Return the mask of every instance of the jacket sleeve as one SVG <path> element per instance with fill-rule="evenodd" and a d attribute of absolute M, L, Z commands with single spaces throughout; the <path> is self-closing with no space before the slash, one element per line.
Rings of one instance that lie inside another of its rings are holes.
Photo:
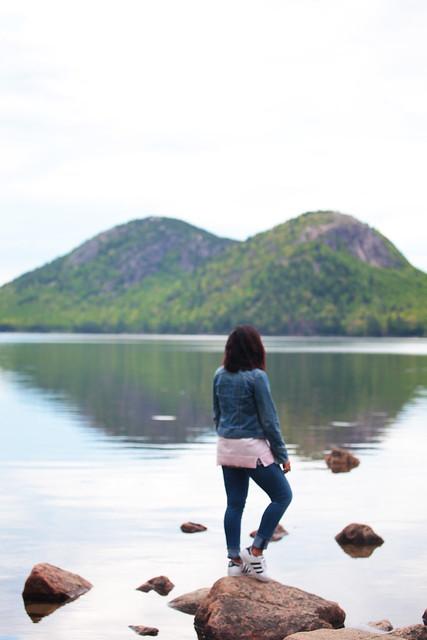
<path fill-rule="evenodd" d="M 215 388 L 216 377 L 215 375 L 213 382 L 213 419 L 215 426 L 216 429 L 218 429 L 219 422 L 220 418 L 220 410 L 218 398 Z"/>
<path fill-rule="evenodd" d="M 254 387 L 255 400 L 259 419 L 265 434 L 270 444 L 271 449 L 276 459 L 281 463 L 285 462 L 288 458 L 288 452 L 281 432 L 279 419 L 277 412 L 271 393 L 268 377 L 264 371 L 257 371 L 255 376 Z"/>

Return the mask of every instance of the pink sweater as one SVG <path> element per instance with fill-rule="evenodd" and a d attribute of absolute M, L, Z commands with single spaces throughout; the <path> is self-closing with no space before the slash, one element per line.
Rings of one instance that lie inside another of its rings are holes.
<path fill-rule="evenodd" d="M 230 438 L 218 437 L 217 446 L 217 465 L 226 466 L 250 468 L 256 468 L 259 459 L 263 466 L 268 466 L 274 462 L 274 457 L 267 440 L 256 438 L 238 438 L 234 439 Z"/>

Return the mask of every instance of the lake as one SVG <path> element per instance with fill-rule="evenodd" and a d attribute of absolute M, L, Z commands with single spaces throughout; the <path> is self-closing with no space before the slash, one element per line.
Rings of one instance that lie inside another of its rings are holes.
<path fill-rule="evenodd" d="M 222 521 L 225 501 L 220 470 L 215 464 L 215 436 L 211 416 L 212 375 L 221 361 L 225 338 L 220 336 L 148 336 L 0 334 L 0 595 L 0 639 L 111 640 L 136 637 L 127 625 L 140 624 L 158 627 L 163 640 L 194 640 L 193 617 L 167 608 L 167 601 L 178 595 L 211 584 L 227 572 Z M 347 613 L 347 627 L 389 617 L 395 626 L 419 623 L 426 605 L 427 555 L 426 463 L 427 439 L 427 339 L 340 339 L 266 338 L 268 375 L 293 464 L 289 477 L 295 497 L 282 522 L 290 535 L 270 546 L 266 555 L 273 578 L 339 602 Z M 36 562 L 49 562 L 82 575 L 94 584 L 92 591 L 35 623 L 26 613 L 21 595 L 25 579 Z M 386 540 L 369 558 L 352 558 L 333 539 L 350 522 L 367 523 Z M 360 466 L 346 474 L 331 474 L 322 457 L 333 445 L 349 448 L 360 458 Z M 256 527 L 267 499 L 252 485 L 243 522 L 244 542 L 249 542 L 248 533 Z M 177 585 L 167 598 L 134 590 L 145 580 L 164 573 Z M 208 531 L 191 535 L 180 532 L 180 523 L 189 520 L 206 524 Z"/>

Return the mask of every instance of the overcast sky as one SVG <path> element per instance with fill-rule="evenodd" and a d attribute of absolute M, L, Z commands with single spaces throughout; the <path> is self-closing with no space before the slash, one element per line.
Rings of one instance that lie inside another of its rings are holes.
<path fill-rule="evenodd" d="M 1 36 L 0 45 L 0 214 L 0 284 L 61 255 L 95 234 L 122 222 L 151 215 L 177 217 L 224 236 L 242 239 L 309 210 L 332 209 L 352 214 L 387 235 L 415 266 L 427 270 L 426 144 L 427 122 L 427 2 L 423 0 L 72 0 L 2 0 L 0 7 Z"/>

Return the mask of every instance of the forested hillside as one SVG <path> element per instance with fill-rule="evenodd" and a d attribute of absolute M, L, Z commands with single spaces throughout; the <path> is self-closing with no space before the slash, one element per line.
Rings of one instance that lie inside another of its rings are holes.
<path fill-rule="evenodd" d="M 243 242 L 220 238 L 181 221 L 167 218 L 148 218 L 121 225 L 96 236 L 65 256 L 20 277 L 0 289 L 0 326 L 2 330 L 132 332 L 225 333 L 238 322 L 251 322 L 265 334 L 332 335 L 427 335 L 427 274 L 415 269 L 390 242 L 377 231 L 349 216 L 335 212 L 322 211 L 307 213 Z"/>

